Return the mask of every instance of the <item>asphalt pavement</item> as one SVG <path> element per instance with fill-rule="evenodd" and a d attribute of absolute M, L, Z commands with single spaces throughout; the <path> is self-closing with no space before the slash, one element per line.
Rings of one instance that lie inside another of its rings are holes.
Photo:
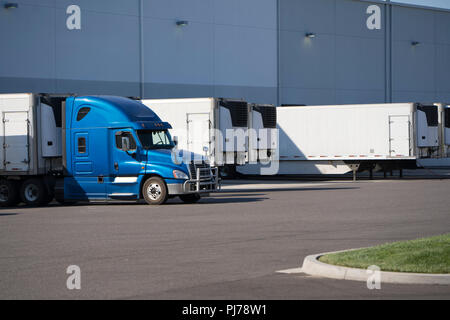
<path fill-rule="evenodd" d="M 305 256 L 316 253 L 370 246 L 388 242 L 435 235 L 450 232 L 450 179 L 427 179 L 405 180 L 393 180 L 356 181 L 244 181 L 226 182 L 222 192 L 193 205 L 185 205 L 176 198 L 161 206 L 127 203 L 82 204 L 71 206 L 52 205 L 41 208 L 4 208 L 0 210 L 0 299 L 286 299 L 450 299 L 450 286 L 382 285 L 381 290 L 368 290 L 365 283 L 317 278 L 304 275 L 290 275 L 275 273 L 279 270 L 299 267 Z M 79 265 L 81 290 L 69 290 L 66 285 L 69 275 L 65 272 L 70 265 Z"/>

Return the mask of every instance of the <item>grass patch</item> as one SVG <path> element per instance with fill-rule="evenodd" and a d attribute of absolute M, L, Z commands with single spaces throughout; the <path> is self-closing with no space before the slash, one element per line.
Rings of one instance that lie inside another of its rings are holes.
<path fill-rule="evenodd" d="M 379 267 L 383 271 L 441 274 L 450 273 L 450 233 L 443 235 L 409 241 L 395 242 L 369 248 L 339 253 L 325 255 L 319 258 L 319 261 L 329 264 L 341 266 L 365 269 L 373 264 Z"/>

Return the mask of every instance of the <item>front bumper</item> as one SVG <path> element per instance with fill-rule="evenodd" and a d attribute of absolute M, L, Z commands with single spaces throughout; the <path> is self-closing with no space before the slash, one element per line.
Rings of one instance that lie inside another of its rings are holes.
<path fill-rule="evenodd" d="M 169 195 L 195 194 L 195 193 L 206 194 L 219 191 L 221 187 L 218 168 L 207 168 L 210 172 L 207 178 L 203 175 L 201 175 L 201 170 L 206 170 L 201 168 L 197 168 L 196 177 L 198 178 L 184 181 L 183 183 L 168 184 L 168 189 Z"/>

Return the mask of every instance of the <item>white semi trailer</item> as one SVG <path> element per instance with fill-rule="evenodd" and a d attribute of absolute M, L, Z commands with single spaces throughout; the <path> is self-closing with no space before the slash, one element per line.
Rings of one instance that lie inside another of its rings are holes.
<path fill-rule="evenodd" d="M 448 150 L 450 142 L 450 123 L 445 123 L 449 116 L 447 105 L 428 104 L 406 103 L 389 104 L 344 105 L 324 106 L 286 106 L 277 108 L 277 126 L 280 138 L 279 147 L 279 167 L 278 174 L 343 174 L 349 172 L 381 170 L 386 171 L 397 169 L 412 168 L 429 165 L 438 166 L 450 165 Z M 255 174 L 259 169 L 249 166 L 242 168 L 238 171 L 245 174 Z"/>
<path fill-rule="evenodd" d="M 248 162 L 248 128 L 249 124 L 248 105 L 247 101 L 219 98 L 189 98 L 185 99 L 154 99 L 142 100 L 143 104 L 155 111 L 164 121 L 170 121 L 173 128 L 171 132 L 172 136 L 177 138 L 179 148 L 197 154 L 207 156 L 210 160 L 211 166 L 220 167 L 242 165 Z"/>
<path fill-rule="evenodd" d="M 278 149 L 278 137 L 276 127 L 276 106 L 268 104 L 253 104 L 242 100 L 219 98 L 187 98 L 185 99 L 153 99 L 141 100 L 144 104 L 156 112 L 166 121 L 170 121 L 173 127 L 171 131 L 172 136 L 177 137 L 179 148 L 200 155 L 206 155 L 209 159 L 212 166 L 219 167 L 222 176 L 233 176 L 236 172 L 236 167 L 249 163 L 269 163 Z"/>

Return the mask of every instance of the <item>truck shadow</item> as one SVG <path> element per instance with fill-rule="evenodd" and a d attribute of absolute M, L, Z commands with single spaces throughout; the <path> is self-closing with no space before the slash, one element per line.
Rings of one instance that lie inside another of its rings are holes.
<path fill-rule="evenodd" d="M 269 197 L 246 197 L 242 198 L 230 197 L 206 197 L 201 199 L 199 202 L 195 203 L 197 205 L 204 205 L 234 203 L 242 203 L 259 202 L 270 199 Z M 177 199 L 172 202 L 168 202 L 164 205 L 189 205 Z"/>
<path fill-rule="evenodd" d="M 223 190 L 208 197 L 204 197 L 196 204 L 205 205 L 210 204 L 233 203 L 242 203 L 259 202 L 270 199 L 268 193 L 273 192 L 298 191 L 320 191 L 343 190 L 348 190 L 361 189 L 358 187 L 324 187 L 302 188 L 298 187 L 288 188 L 273 188 L 265 190 L 257 189 L 233 190 Z M 145 201 L 141 200 L 137 202 L 133 201 L 92 202 L 79 202 L 72 204 L 62 205 L 54 201 L 45 207 L 50 208 L 64 208 L 73 207 L 96 206 L 135 206 L 146 205 Z M 177 197 L 174 198 L 167 200 L 169 201 L 162 206 L 173 205 L 190 205 L 183 202 Z M 21 209 L 33 209 L 38 207 L 28 206 L 22 205 L 15 207 L 5 207 L 1 209 L 12 209 L 16 208 Z M 19 213 L 0 213 L 0 216 L 11 216 L 16 215 Z"/>
<path fill-rule="evenodd" d="M 288 188 L 278 187 L 280 188 L 260 189 L 251 189 L 251 188 L 243 190 L 242 191 L 247 193 L 252 192 L 272 192 L 293 191 L 320 191 L 341 190 L 348 190 L 361 189 L 358 187 L 312 187 L 308 188 L 296 187 L 286 187 Z M 227 194 L 232 193 L 236 195 L 240 195 L 239 193 L 240 189 L 232 189 L 228 190 L 222 190 L 221 193 L 223 194 Z"/>

